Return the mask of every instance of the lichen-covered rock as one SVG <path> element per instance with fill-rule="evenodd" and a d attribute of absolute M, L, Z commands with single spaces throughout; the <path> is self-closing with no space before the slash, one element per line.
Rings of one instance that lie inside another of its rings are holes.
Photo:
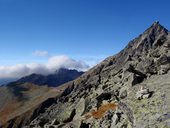
<path fill-rule="evenodd" d="M 83 98 L 82 97 L 77 105 L 76 104 L 75 111 L 76 109 L 76 114 L 74 118 L 75 119 L 76 119 L 80 118 L 83 114 L 86 108 L 87 104 L 86 105 L 86 100 Z"/>

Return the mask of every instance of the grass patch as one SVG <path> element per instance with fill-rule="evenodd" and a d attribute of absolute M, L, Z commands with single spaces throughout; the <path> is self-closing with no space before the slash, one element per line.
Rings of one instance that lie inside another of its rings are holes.
<path fill-rule="evenodd" d="M 85 114 L 84 117 L 87 119 L 91 117 L 96 118 L 94 119 L 99 119 L 103 117 L 107 111 L 112 110 L 114 111 L 116 109 L 117 105 L 113 103 L 107 103 L 109 104 L 104 104 L 99 107 L 97 111 L 93 110 Z"/>

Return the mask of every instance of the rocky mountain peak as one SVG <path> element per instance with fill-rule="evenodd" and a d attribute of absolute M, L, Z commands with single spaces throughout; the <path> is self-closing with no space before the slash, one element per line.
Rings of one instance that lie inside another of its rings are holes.
<path fill-rule="evenodd" d="M 166 34 L 167 35 L 168 34 L 168 30 L 159 23 L 159 21 L 156 21 L 144 32 L 148 34 L 148 35 L 153 34 L 155 36 L 157 36 L 161 34 Z"/>
<path fill-rule="evenodd" d="M 167 38 L 168 34 L 168 30 L 164 27 L 157 21 L 153 23 L 149 28 L 144 31 L 144 33 L 143 33 L 133 40 L 131 41 L 125 50 L 129 49 L 130 51 L 131 49 L 131 54 L 139 54 L 148 53 L 149 50 L 158 48 L 159 47 L 160 47 L 166 43 Z"/>

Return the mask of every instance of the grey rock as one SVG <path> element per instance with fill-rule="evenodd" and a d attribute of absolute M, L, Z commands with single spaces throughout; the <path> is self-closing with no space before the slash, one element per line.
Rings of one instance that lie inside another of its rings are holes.
<path fill-rule="evenodd" d="M 165 55 L 163 55 L 157 60 L 157 64 L 160 65 L 164 65 L 170 63 L 170 57 L 168 57 L 168 56 L 164 54 Z"/>
<path fill-rule="evenodd" d="M 111 128 L 115 127 L 115 125 L 119 122 L 119 118 L 117 114 L 113 114 L 115 115 L 112 117 L 112 127 Z"/>
<path fill-rule="evenodd" d="M 136 94 L 137 99 L 148 99 L 150 97 L 151 93 L 150 93 L 148 88 L 146 88 L 142 90 L 139 90 Z"/>
<path fill-rule="evenodd" d="M 80 118 L 83 114 L 86 108 L 87 104 L 86 105 L 86 100 L 83 98 L 81 98 L 78 104 L 77 104 L 75 108 L 76 110 L 76 114 L 74 118 L 75 119 L 76 119 Z"/>
<path fill-rule="evenodd" d="M 47 124 L 43 126 L 45 127 L 43 128 L 58 128 L 58 126 L 54 125 Z"/>
<path fill-rule="evenodd" d="M 150 97 L 150 93 L 146 94 L 145 94 L 141 97 L 144 99 L 148 99 Z"/>
<path fill-rule="evenodd" d="M 63 125 L 62 127 L 62 125 L 57 128 L 80 128 L 82 122 L 80 121 L 82 120 L 75 120 L 73 121 Z"/>
<path fill-rule="evenodd" d="M 161 75 L 165 74 L 169 71 L 170 67 L 170 65 L 168 64 L 166 65 L 161 65 L 159 69 L 158 74 Z"/>
<path fill-rule="evenodd" d="M 166 120 L 170 119 L 170 112 L 167 113 L 159 117 L 158 120 L 160 122 L 166 121 Z"/>
<path fill-rule="evenodd" d="M 51 124 L 52 125 L 58 125 L 59 123 L 60 122 L 56 119 L 54 119 Z"/>
<path fill-rule="evenodd" d="M 112 95 L 111 93 L 103 93 L 98 96 L 96 98 L 98 102 L 97 101 L 97 106 L 100 106 L 103 101 L 103 100 L 107 100 L 111 99 Z"/>
<path fill-rule="evenodd" d="M 127 89 L 126 88 L 122 88 L 120 91 L 120 96 L 118 96 L 122 99 L 126 98 L 127 96 Z"/>

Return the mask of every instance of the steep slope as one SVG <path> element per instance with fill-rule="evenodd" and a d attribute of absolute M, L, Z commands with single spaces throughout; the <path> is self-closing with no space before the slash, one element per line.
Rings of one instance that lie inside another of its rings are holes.
<path fill-rule="evenodd" d="M 67 85 L 60 87 L 61 86 L 57 87 L 53 88 L 54 87 L 41 86 L 29 83 L 17 84 L 11 84 L 7 86 L 0 87 L 0 113 L 0 128 L 3 124 L 4 127 L 13 127 L 17 128 L 23 125 L 36 117 L 40 112 L 44 112 L 45 108 L 57 102 L 56 98 L 62 95 L 64 90 L 70 85 L 68 83 Z"/>
<path fill-rule="evenodd" d="M 29 119 L 33 118 L 36 114 L 35 115 L 34 111 L 43 111 L 39 108 L 43 109 L 43 107 L 42 102 L 46 101 L 46 99 L 48 104 L 48 99 L 54 97 L 54 99 L 50 99 L 55 102 L 55 96 L 61 95 L 63 91 L 63 89 L 59 87 L 48 87 L 51 86 L 58 86 L 62 84 L 72 80 L 80 76 L 84 72 L 79 72 L 75 70 L 71 70 L 62 68 L 55 72 L 55 74 L 51 74 L 47 76 L 46 76 L 35 74 L 25 77 L 24 77 L 19 80 L 0 87 L 0 126 L 10 120 L 22 114 L 27 113 L 27 114 L 27 116 L 30 115 L 28 118 Z M 35 110 L 38 108 L 40 110 Z M 28 112 L 26 111 L 30 111 L 31 112 L 26 113 Z M 49 105 L 45 105 L 43 106 L 47 106 Z M 39 86 L 42 85 L 44 86 Z"/>
<path fill-rule="evenodd" d="M 60 87 L 65 87 L 64 91 L 61 96 L 57 97 L 57 102 L 51 103 L 51 106 L 47 108 L 45 112 L 37 114 L 38 116 L 25 126 L 23 124 L 19 126 L 28 128 L 35 127 L 41 127 L 52 128 L 50 127 L 67 128 L 71 127 L 78 128 L 87 128 L 91 127 L 98 128 L 162 128 L 162 127 L 166 128 L 170 127 L 170 116 L 169 112 L 170 108 L 170 101 L 169 103 L 170 96 L 169 92 L 170 76 L 169 70 L 170 68 L 170 36 L 168 30 L 166 29 L 157 22 L 156 22 L 137 38 L 133 40 L 119 53 L 106 59 L 101 63 L 94 67 L 77 79 Z M 16 119 L 11 121 L 14 125 Z"/>
<path fill-rule="evenodd" d="M 37 105 L 37 101 L 40 102 L 44 101 L 44 99 L 49 98 L 48 96 L 43 98 L 42 95 L 46 95 L 51 89 L 46 86 L 42 87 L 40 87 L 36 85 L 28 83 L 20 84 L 13 84 L 11 83 L 10 85 L 1 87 L 0 90 L 0 97 L 1 101 L 0 104 L 0 122 L 3 123 L 19 114 L 35 105 Z"/>
<path fill-rule="evenodd" d="M 16 81 L 18 83 L 23 83 L 27 82 L 32 83 L 39 85 L 47 85 L 51 87 L 56 87 L 60 85 L 75 79 L 84 73 L 85 72 L 80 72 L 76 70 L 73 70 L 61 68 L 54 73 L 46 76 L 38 74 L 32 74 L 28 76 L 22 78 Z"/>

